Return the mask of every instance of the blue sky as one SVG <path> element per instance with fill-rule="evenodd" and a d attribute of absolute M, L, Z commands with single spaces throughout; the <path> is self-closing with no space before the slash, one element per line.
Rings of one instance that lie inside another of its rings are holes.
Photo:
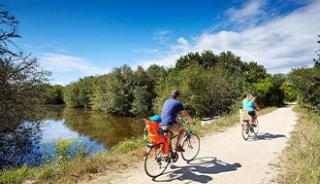
<path fill-rule="evenodd" d="M 216 53 L 227 50 L 231 50 L 245 60 L 249 61 L 253 60 L 266 66 L 270 72 L 287 72 L 293 67 L 312 65 L 312 59 L 315 55 L 317 34 L 320 34 L 320 26 L 317 20 L 320 20 L 320 5 L 319 0 L 249 0 L 245 1 L 235 0 L 224 1 L 208 0 L 163 0 L 159 1 L 143 0 L 130 1 L 118 0 L 57 0 L 53 1 L 47 0 L 4 0 L 3 5 L 20 20 L 19 31 L 23 38 L 16 43 L 22 50 L 31 52 L 34 56 L 38 57 L 43 68 L 52 72 L 51 83 L 67 84 L 84 76 L 101 74 L 109 72 L 115 67 L 125 64 L 135 67 L 139 65 L 146 67 L 154 63 L 166 66 L 172 66 L 178 57 L 191 51 L 211 50 Z"/>

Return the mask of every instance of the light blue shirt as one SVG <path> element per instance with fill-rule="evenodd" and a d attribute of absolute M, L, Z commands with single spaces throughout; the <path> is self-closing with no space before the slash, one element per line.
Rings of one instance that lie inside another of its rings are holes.
<path fill-rule="evenodd" d="M 253 99 L 249 100 L 244 99 L 242 102 L 242 108 L 250 112 L 255 110 L 254 101 Z"/>

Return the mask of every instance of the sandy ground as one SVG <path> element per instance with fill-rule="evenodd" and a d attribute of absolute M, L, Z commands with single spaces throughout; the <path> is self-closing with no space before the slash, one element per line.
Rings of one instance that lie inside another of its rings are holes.
<path fill-rule="evenodd" d="M 223 132 L 201 138 L 201 150 L 196 160 L 188 164 L 180 158 L 178 162 L 170 165 L 163 175 L 153 180 L 145 174 L 143 167 L 143 161 L 137 164 L 133 167 L 120 173 L 100 177 L 95 180 L 90 182 L 90 184 L 115 183 L 146 184 L 155 183 L 205 183 L 228 184 L 268 184 L 273 183 L 273 177 L 277 174 L 277 170 L 271 165 L 277 162 L 279 154 L 286 144 L 290 132 L 293 128 L 296 122 L 297 118 L 296 114 L 292 110 L 292 106 L 288 106 L 276 110 L 271 113 L 265 115 L 258 118 L 260 125 L 260 131 L 257 137 L 244 141 L 241 136 L 240 126 L 238 125 L 230 128 Z"/>

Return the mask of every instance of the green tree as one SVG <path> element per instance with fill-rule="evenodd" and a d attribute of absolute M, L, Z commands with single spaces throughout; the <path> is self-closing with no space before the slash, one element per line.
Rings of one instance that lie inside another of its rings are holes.
<path fill-rule="evenodd" d="M 292 83 L 298 94 L 298 99 L 301 105 L 306 107 L 315 111 L 320 111 L 320 69 L 316 67 L 312 67 L 314 68 L 301 68 L 292 70 L 289 75 L 289 81 Z"/>
<path fill-rule="evenodd" d="M 133 96 L 134 100 L 133 100 L 130 112 L 135 115 L 142 115 L 151 114 L 152 110 L 153 90 L 153 82 L 149 77 L 148 75 L 141 66 L 138 66 L 138 67 L 134 74 L 135 80 L 135 87 L 133 92 Z"/>
<path fill-rule="evenodd" d="M 0 53 L 0 123 L 0 133 L 14 130 L 24 120 L 32 120 L 34 116 L 34 113 L 39 103 L 40 94 L 36 87 L 46 81 L 49 74 L 48 72 L 41 70 L 37 59 L 23 53 L 17 49 L 13 40 L 21 37 L 17 32 L 18 22 L 14 16 L 10 15 L 8 11 L 1 7 L 0 12 Z"/>
<path fill-rule="evenodd" d="M 108 92 L 109 76 L 107 75 L 97 77 L 94 81 L 94 83 L 92 91 L 92 95 L 90 99 L 90 101 L 94 110 L 98 110 L 107 111 L 108 101 L 107 96 Z"/>
<path fill-rule="evenodd" d="M 283 90 L 284 96 L 285 98 L 283 99 L 287 102 L 292 102 L 296 101 L 297 97 L 297 93 L 294 87 L 291 83 L 287 82 L 284 82 L 281 87 L 282 92 Z"/>
<path fill-rule="evenodd" d="M 81 79 L 77 82 L 74 82 L 70 84 L 65 87 L 63 92 L 64 94 L 64 100 L 67 106 L 72 107 L 91 107 L 91 103 L 90 98 L 92 95 L 93 82 L 95 79 L 95 78 L 91 76 L 92 77 L 86 77 Z"/>
<path fill-rule="evenodd" d="M 264 66 L 260 65 L 259 65 L 255 62 L 250 62 L 248 63 L 244 63 L 243 71 L 246 82 L 250 84 L 259 82 L 264 79 L 268 76 L 267 72 Z"/>
<path fill-rule="evenodd" d="M 42 96 L 41 94 L 42 103 L 45 104 L 53 104 L 57 105 L 58 104 L 62 104 L 64 103 L 63 98 L 63 86 L 59 85 L 57 85 L 43 84 L 39 86 L 39 91 L 40 89 Z"/>
<path fill-rule="evenodd" d="M 222 68 L 216 68 L 206 69 L 202 67 L 198 66 L 198 67 L 187 68 L 182 71 L 177 75 L 174 73 L 169 76 L 169 79 L 162 83 L 158 86 L 158 90 L 159 94 L 155 105 L 157 109 L 157 112 L 160 112 L 163 104 L 165 100 L 169 97 L 170 91 L 177 88 L 181 90 L 182 94 L 182 100 L 189 112 L 194 115 L 199 117 L 216 115 L 224 113 L 230 111 L 232 106 L 238 98 L 240 94 L 237 94 L 239 85 L 226 70 Z"/>
<path fill-rule="evenodd" d="M 233 52 L 228 51 L 226 52 L 221 52 L 218 58 L 219 58 L 219 66 L 225 69 L 231 73 L 232 74 L 236 75 L 241 76 L 240 72 L 241 73 L 244 67 L 244 63 L 241 61 L 240 57 L 237 56 L 232 53 Z"/>
<path fill-rule="evenodd" d="M 189 67 L 194 66 L 202 65 L 203 63 L 203 61 L 201 56 L 198 52 L 192 53 L 194 52 L 191 52 L 184 56 L 182 56 L 176 61 L 175 70 L 176 68 L 179 72 L 180 71 L 184 69 Z"/>
<path fill-rule="evenodd" d="M 285 81 L 285 77 L 284 76 L 280 74 L 276 74 L 276 75 L 271 76 L 264 79 L 259 82 L 252 85 L 251 90 L 256 97 L 258 102 L 260 103 L 260 105 L 266 106 L 270 106 L 270 105 L 274 106 L 278 106 L 283 105 L 284 99 L 284 93 L 281 87 Z"/>
<path fill-rule="evenodd" d="M 110 112 L 117 114 L 128 115 L 130 114 L 131 107 L 134 97 L 133 93 L 135 85 L 135 78 L 134 73 L 130 67 L 126 65 L 123 66 L 118 68 L 113 69 L 113 70 L 110 74 L 110 78 L 108 87 L 107 100 L 107 111 Z"/>

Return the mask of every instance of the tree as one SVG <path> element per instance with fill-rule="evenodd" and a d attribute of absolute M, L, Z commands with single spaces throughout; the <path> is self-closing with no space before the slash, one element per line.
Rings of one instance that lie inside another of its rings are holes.
<path fill-rule="evenodd" d="M 239 88 L 239 83 L 232 76 L 229 72 L 222 68 L 214 68 L 206 69 L 200 66 L 189 68 L 183 70 L 177 74 L 176 73 L 172 73 L 168 76 L 167 80 L 161 82 L 157 88 L 158 96 L 156 100 L 155 107 L 157 108 L 157 112 L 160 112 L 163 104 L 166 99 L 169 98 L 170 92 L 173 89 L 177 89 L 181 90 L 182 95 L 182 99 L 181 99 L 186 106 L 187 110 L 193 115 L 200 117 L 216 115 L 224 113 L 230 111 L 232 106 L 238 98 L 240 94 L 237 89 Z"/>
<path fill-rule="evenodd" d="M 91 77 L 86 77 L 81 79 L 77 82 L 74 82 L 70 84 L 65 87 L 63 92 L 64 94 L 64 100 L 67 106 L 72 107 L 84 107 L 88 108 L 91 107 L 91 102 L 90 98 L 92 97 L 93 84 L 95 84 L 92 82 L 96 79 L 94 77 L 90 76 Z"/>
<path fill-rule="evenodd" d="M 192 53 L 194 52 L 191 52 L 186 55 L 179 58 L 176 62 L 175 69 L 179 71 L 180 71 L 186 68 L 194 66 L 201 65 L 203 64 L 203 62 L 202 58 L 198 52 Z"/>
<path fill-rule="evenodd" d="M 316 66 L 312 68 L 301 68 L 292 70 L 289 74 L 289 81 L 291 82 L 298 94 L 298 99 L 301 105 L 312 110 L 319 112 L 320 110 L 320 70 Z"/>
<path fill-rule="evenodd" d="M 135 82 L 135 87 L 133 93 L 133 97 L 134 99 L 131 106 L 130 112 L 135 115 L 144 115 L 151 114 L 152 110 L 153 90 L 153 82 L 149 77 L 148 75 L 141 66 L 138 66 L 138 67 L 134 74 Z"/>
<path fill-rule="evenodd" d="M 218 58 L 219 58 L 219 66 L 225 69 L 233 74 L 240 76 L 244 65 L 240 58 L 232 53 L 233 52 L 228 51 L 226 52 L 221 52 Z"/>
<path fill-rule="evenodd" d="M 43 84 L 38 87 L 41 93 L 41 103 L 46 104 L 50 104 L 55 105 L 62 104 L 64 103 L 63 98 L 63 86 L 59 85 L 52 85 L 45 83 L 47 84 Z"/>
<path fill-rule="evenodd" d="M 133 101 L 134 97 L 133 92 L 135 83 L 134 74 L 132 70 L 129 66 L 125 65 L 124 66 L 117 68 L 113 69 L 113 70 L 110 74 L 110 79 L 108 87 L 107 100 L 107 111 L 110 112 L 117 114 L 128 115 L 130 114 L 131 105 Z"/>
<path fill-rule="evenodd" d="M 267 72 L 264 66 L 260 65 L 259 65 L 255 62 L 250 62 L 248 63 L 244 63 L 243 71 L 246 82 L 250 84 L 259 82 L 264 79 L 268 76 Z"/>
<path fill-rule="evenodd" d="M 92 97 L 91 95 L 90 101 L 94 110 L 98 110 L 107 111 L 107 97 L 108 91 L 109 77 L 108 75 L 104 75 L 96 78 L 96 80 L 94 80 L 94 83 L 92 91 Z"/>
<path fill-rule="evenodd" d="M 18 22 L 15 17 L 9 14 L 9 12 L 1 7 L 0 14 L 0 67 L 0 123 L 0 132 L 12 131 L 19 126 L 19 124 L 25 120 L 29 120 L 31 121 L 36 108 L 39 103 L 39 98 L 40 94 L 36 87 L 43 83 L 48 77 L 49 73 L 40 69 L 39 64 L 37 59 L 25 54 L 18 50 L 14 43 L 14 39 L 22 37 L 17 32 Z"/>
<path fill-rule="evenodd" d="M 250 91 L 252 91 L 255 96 L 256 97 L 259 104 L 265 106 L 278 106 L 283 105 L 284 99 L 284 93 L 282 89 L 282 85 L 285 81 L 285 77 L 281 74 L 275 74 L 277 75 L 270 76 L 264 79 L 257 83 L 254 83 L 251 88 Z"/>

